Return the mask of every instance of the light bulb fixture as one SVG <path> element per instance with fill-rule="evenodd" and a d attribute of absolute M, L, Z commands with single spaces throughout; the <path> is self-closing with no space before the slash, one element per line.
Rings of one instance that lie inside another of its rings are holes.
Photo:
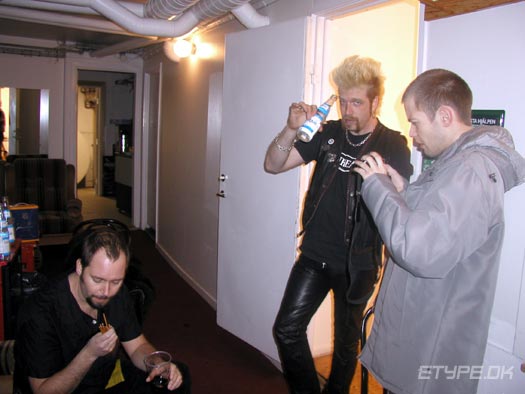
<path fill-rule="evenodd" d="M 180 40 L 176 40 L 173 44 L 173 50 L 175 54 L 176 55 L 180 58 L 184 58 L 195 54 L 196 52 L 196 45 L 192 42 L 189 41 L 185 39 L 178 39 Z"/>

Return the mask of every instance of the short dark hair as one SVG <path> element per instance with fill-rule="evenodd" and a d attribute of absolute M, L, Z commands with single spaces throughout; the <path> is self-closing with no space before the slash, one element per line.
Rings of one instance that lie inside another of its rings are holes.
<path fill-rule="evenodd" d="M 441 105 L 446 105 L 452 107 L 457 113 L 461 121 L 467 125 L 471 125 L 471 116 L 473 97 L 471 89 L 465 81 L 458 75 L 451 71 L 443 69 L 431 69 L 422 73 L 408 85 L 402 97 L 402 102 L 405 103 L 409 98 L 413 99 L 416 108 L 423 111 L 427 115 L 430 120 L 434 120 L 435 114 Z"/>
<path fill-rule="evenodd" d="M 121 253 L 124 253 L 126 260 L 126 265 L 129 263 L 130 253 L 128 242 L 122 233 L 110 227 L 99 227 L 87 231 L 87 234 L 84 234 L 81 242 L 81 251 L 80 258 L 82 267 L 88 267 L 93 257 L 100 249 L 104 249 L 107 257 L 114 261 L 118 259 Z"/>

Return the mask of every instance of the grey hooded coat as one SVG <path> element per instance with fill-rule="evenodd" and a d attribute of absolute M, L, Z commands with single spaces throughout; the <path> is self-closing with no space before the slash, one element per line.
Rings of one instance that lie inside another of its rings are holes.
<path fill-rule="evenodd" d="M 482 366 L 495 290 L 504 231 L 504 192 L 525 181 L 525 160 L 515 151 L 511 135 L 504 128 L 479 126 L 464 134 L 435 160 L 433 164 L 400 194 L 385 175 L 376 174 L 367 178 L 363 183 L 362 196 L 374 219 L 390 255 L 375 308 L 375 316 L 371 334 L 360 357 L 362 363 L 368 368 L 384 387 L 397 394 L 474 394 L 479 380 L 486 372 Z"/>

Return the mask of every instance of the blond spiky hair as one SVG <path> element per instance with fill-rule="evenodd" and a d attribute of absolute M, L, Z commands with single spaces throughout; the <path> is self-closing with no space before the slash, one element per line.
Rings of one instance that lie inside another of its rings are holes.
<path fill-rule="evenodd" d="M 371 58 L 355 55 L 346 58 L 332 71 L 331 76 L 333 82 L 339 90 L 346 90 L 363 85 L 368 86 L 368 97 L 371 103 L 376 96 L 378 97 L 378 105 L 373 116 L 377 116 L 380 110 L 384 93 L 384 82 L 385 78 L 381 71 L 381 63 Z"/>

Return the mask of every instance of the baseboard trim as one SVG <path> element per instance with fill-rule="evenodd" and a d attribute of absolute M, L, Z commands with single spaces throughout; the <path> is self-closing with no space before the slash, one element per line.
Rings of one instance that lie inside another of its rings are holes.
<path fill-rule="evenodd" d="M 183 279 L 187 283 L 212 307 L 216 312 L 217 308 L 217 299 L 210 294 L 187 272 L 184 269 L 180 264 L 169 255 L 167 251 L 163 248 L 161 244 L 157 243 L 156 246 L 162 256 L 167 260 L 170 265 Z"/>

